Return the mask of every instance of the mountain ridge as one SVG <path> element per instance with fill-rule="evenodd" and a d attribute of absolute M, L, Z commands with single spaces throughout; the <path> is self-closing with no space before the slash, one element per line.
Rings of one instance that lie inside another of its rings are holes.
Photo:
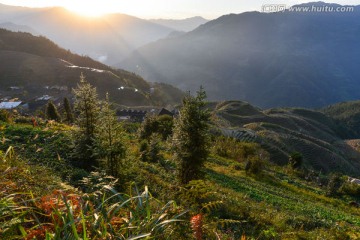
<path fill-rule="evenodd" d="M 32 28 L 36 31 L 45 36 L 59 45 L 78 54 L 87 55 L 109 65 L 115 65 L 121 61 L 125 56 L 135 49 L 145 44 L 165 37 L 175 30 L 149 21 L 125 14 L 115 13 L 117 14 L 108 14 L 98 18 L 85 17 L 61 7 L 35 8 L 26 8 L 4 5 L 0 5 L 0 22 L 12 22 L 13 24 L 24 25 Z"/>
<path fill-rule="evenodd" d="M 117 70 L 96 61 L 88 57 L 80 56 L 63 49 L 44 37 L 35 37 L 28 33 L 11 32 L 0 28 L 0 81 L 1 85 L 0 92 L 3 97 L 9 96 L 16 97 L 26 101 L 46 95 L 54 94 L 58 98 L 66 96 L 71 97 L 71 89 L 76 86 L 82 71 L 89 82 L 97 88 L 101 97 L 105 97 L 106 91 L 110 94 L 112 101 L 124 105 L 135 106 L 144 105 L 148 106 L 155 105 L 165 106 L 169 104 L 174 104 L 179 103 L 183 95 L 179 90 L 164 84 L 150 84 L 139 76 L 121 69 Z M 63 86 L 69 90 L 61 91 L 51 91 L 46 88 L 52 86 Z M 16 86 L 20 88 L 19 92 L 14 92 L 8 88 L 12 86 Z M 123 87 L 120 92 L 120 87 Z"/>
<path fill-rule="evenodd" d="M 169 39 L 163 39 L 140 48 L 122 62 L 121 67 L 133 71 L 152 81 L 155 80 L 172 84 L 184 90 L 195 91 L 199 85 L 205 86 L 211 100 L 244 100 L 264 108 L 280 106 L 319 107 L 342 101 L 360 99 L 360 86 L 356 80 L 360 75 L 355 63 L 359 61 L 360 51 L 356 40 L 360 33 L 357 24 L 358 14 L 357 10 L 353 13 L 340 14 L 334 13 L 321 14 L 313 13 L 271 13 L 249 12 L 241 14 L 230 14 L 209 22 L 188 33 Z"/>
<path fill-rule="evenodd" d="M 200 16 L 194 16 L 196 17 L 192 17 L 184 19 L 150 19 L 149 21 L 171 28 L 177 31 L 186 32 L 192 31 L 201 25 L 204 24 L 210 20 L 208 20 Z"/>

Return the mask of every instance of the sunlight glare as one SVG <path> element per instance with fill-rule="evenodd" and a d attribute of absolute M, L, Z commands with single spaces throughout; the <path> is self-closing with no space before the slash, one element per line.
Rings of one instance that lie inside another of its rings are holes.
<path fill-rule="evenodd" d="M 77 0 L 79 1 L 74 1 L 71 3 L 66 4 L 65 8 L 78 14 L 81 15 L 89 17 L 99 17 L 108 13 L 112 10 L 107 7 L 109 5 L 107 5 L 97 1 L 92 2 L 90 1 L 85 1 Z"/>

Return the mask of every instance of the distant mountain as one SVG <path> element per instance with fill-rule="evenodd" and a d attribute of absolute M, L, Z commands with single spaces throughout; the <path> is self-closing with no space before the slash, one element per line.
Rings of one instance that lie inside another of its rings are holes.
<path fill-rule="evenodd" d="M 79 77 L 82 71 L 89 82 L 97 87 L 100 97 L 104 97 L 106 92 L 109 92 L 111 100 L 121 105 L 130 106 L 149 106 L 156 105 L 165 106 L 169 104 L 176 104 L 180 102 L 183 95 L 181 91 L 171 86 L 164 84 L 150 84 L 135 74 L 121 70 L 116 70 L 101 63 L 95 61 L 88 57 L 79 56 L 59 47 L 49 40 L 44 37 L 36 37 L 26 33 L 14 33 L 0 28 L 0 98 L 18 98 L 26 102 L 30 101 L 45 95 L 49 95 L 56 99 L 60 99 L 65 96 L 71 97 L 71 89 L 75 87 L 79 81 Z"/>
<path fill-rule="evenodd" d="M 201 25 L 209 21 L 199 16 L 196 16 L 198 17 L 194 17 L 185 19 L 178 20 L 170 19 L 151 19 L 150 21 L 154 23 L 158 24 L 174 29 L 178 31 L 188 32 L 193 30 Z"/>
<path fill-rule="evenodd" d="M 217 100 L 232 99 L 245 100 L 261 107 L 292 106 L 318 107 L 342 101 L 360 99 L 360 93 L 360 48 L 359 44 L 360 34 L 360 9 L 358 5 L 353 12 L 342 13 L 318 12 L 291 12 L 269 13 L 249 12 L 237 15 L 233 14 L 227 15 L 206 23 L 193 31 L 176 37 L 160 40 L 140 48 L 119 65 L 124 68 L 137 73 L 149 80 L 170 83 L 184 90 L 196 91 L 200 85 L 204 85 L 210 99 Z M 322 6 L 326 3 L 315 3 Z"/>
<path fill-rule="evenodd" d="M 359 176 L 360 160 L 360 153 L 358 148 L 353 148 L 353 144 L 360 141 L 356 140 L 349 141 L 344 139 L 356 137 L 359 138 L 359 134 L 353 136 L 353 131 L 342 121 L 337 121 L 333 118 L 324 114 L 320 111 L 298 108 L 279 108 L 264 110 L 255 107 L 246 102 L 236 101 L 225 101 L 217 104 L 213 104 L 212 108 L 217 124 L 225 135 L 233 137 L 246 142 L 254 142 L 258 143 L 271 154 L 270 160 L 275 163 L 285 165 L 288 163 L 289 155 L 295 152 L 301 153 L 304 158 L 304 164 L 307 168 L 314 169 L 323 173 L 336 172 L 342 172 Z"/>
<path fill-rule="evenodd" d="M 36 30 L 32 29 L 32 28 L 25 25 L 19 25 L 9 22 L 3 22 L 5 23 L 0 23 L 0 28 L 5 29 L 16 32 L 24 32 L 31 33 L 33 35 L 40 35 Z"/>
<path fill-rule="evenodd" d="M 109 65 L 116 65 L 127 55 L 135 49 L 150 42 L 166 37 L 170 33 L 174 31 L 173 29 L 138 18 L 123 14 L 111 14 L 97 18 L 82 17 L 63 8 L 58 7 L 50 8 L 26 8 L 9 6 L 0 4 L 0 22 L 11 22 L 15 24 L 28 26 L 63 47 L 79 54 L 86 55 Z"/>

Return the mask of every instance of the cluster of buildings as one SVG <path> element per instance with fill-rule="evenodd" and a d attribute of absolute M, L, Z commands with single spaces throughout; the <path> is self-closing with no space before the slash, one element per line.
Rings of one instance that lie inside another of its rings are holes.
<path fill-rule="evenodd" d="M 21 101 L 20 99 L 7 97 L 0 98 L 0 109 L 11 110 L 15 110 L 20 113 L 23 114 L 34 112 L 39 109 L 45 106 L 49 101 L 53 101 L 56 106 L 60 107 L 63 100 L 62 98 L 56 98 L 50 95 L 43 95 L 33 99 L 29 101 Z M 142 122 L 148 114 L 160 116 L 165 115 L 173 116 L 177 114 L 176 110 L 170 111 L 164 108 L 148 108 L 144 109 L 118 109 L 116 112 L 119 121 L 123 121 Z M 67 91 L 67 89 L 62 86 L 47 86 L 44 88 L 51 89 L 61 91 Z M 11 87 L 12 91 L 17 91 L 22 89 L 15 86 Z"/>
<path fill-rule="evenodd" d="M 46 94 L 27 101 L 23 101 L 18 98 L 21 96 L 26 96 L 25 92 L 23 87 L 17 86 L 9 86 L 3 94 L 10 95 L 12 96 L 1 96 L 0 92 L 0 109 L 13 110 L 17 110 L 20 112 L 31 112 L 47 104 L 48 101 L 51 100 L 56 104 L 60 104 L 61 98 L 52 96 Z M 46 86 L 43 88 L 52 92 L 47 94 L 55 93 L 53 94 L 57 95 L 66 95 L 69 90 L 67 86 L 53 85 L 55 86 Z M 13 97 L 17 95 L 19 97 Z"/>
<path fill-rule="evenodd" d="M 0 109 L 11 110 L 16 110 L 20 112 L 29 112 L 34 111 L 39 108 L 45 106 L 48 102 L 50 100 L 58 100 L 48 95 L 44 95 L 42 96 L 29 101 L 22 101 L 17 98 L 10 99 L 6 98 L 4 98 L 0 99 Z"/>

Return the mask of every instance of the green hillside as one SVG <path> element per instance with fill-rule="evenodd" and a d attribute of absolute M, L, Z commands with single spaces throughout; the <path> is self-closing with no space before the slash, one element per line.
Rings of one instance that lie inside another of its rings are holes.
<path fill-rule="evenodd" d="M 212 143 L 211 155 L 205 164 L 203 181 L 193 182 L 187 194 L 181 193 L 184 189 L 178 186 L 174 161 L 171 154 L 169 141 L 161 141 L 161 158 L 155 162 L 145 162 L 141 160 L 141 150 L 138 143 L 138 136 L 130 131 L 126 133 L 127 156 L 123 164 L 123 177 L 118 180 L 117 188 L 133 197 L 130 205 L 122 205 L 124 198 L 106 199 L 113 195 L 110 184 L 114 179 L 94 174 L 89 176 L 86 171 L 72 167 L 69 142 L 72 127 L 58 124 L 48 125 L 40 122 L 40 126 L 35 128 L 28 124 L 1 124 L 0 165 L 0 239 L 19 236 L 29 239 L 34 235 L 38 239 L 45 239 L 45 234 L 55 231 L 50 222 L 55 222 L 58 233 L 67 234 L 74 239 L 80 239 L 81 234 L 85 234 L 80 226 L 83 220 L 86 227 L 86 235 L 92 239 L 102 239 L 105 235 L 112 236 L 122 233 L 119 239 L 125 239 L 138 235 L 141 240 L 150 232 L 157 239 L 196 239 L 189 219 L 199 212 L 188 203 L 197 199 L 205 205 L 209 202 L 210 210 L 203 210 L 203 239 L 352 239 L 358 239 L 360 230 L 360 209 L 348 203 L 359 201 L 359 197 L 347 195 L 327 196 L 328 176 L 309 173 L 302 175 L 300 171 L 293 171 L 286 167 L 280 167 L 266 161 L 265 168 L 261 173 L 253 175 L 246 172 L 246 159 L 243 155 L 223 157 L 218 154 L 221 138 L 215 138 Z M 178 217 L 182 222 L 164 227 L 163 232 L 151 232 L 153 221 L 160 217 L 170 219 L 180 212 L 185 214 Z M 74 212 L 67 212 L 59 205 L 54 205 L 62 197 L 68 200 L 69 206 L 73 206 Z M 245 149 L 245 142 L 227 144 L 227 150 L 234 144 L 235 149 Z M 85 176 L 92 179 L 85 189 L 78 180 Z M 9 146 L 14 146 L 14 153 L 10 155 L 5 153 Z M 278 135 L 282 138 L 282 131 L 291 131 L 277 127 Z M 151 197 L 146 197 L 147 190 L 143 191 L 145 185 L 149 187 Z M 56 223 L 57 218 L 70 225 L 63 225 Z M 169 200 L 176 200 L 176 205 L 166 204 Z M 119 224 L 113 219 L 124 219 Z M 72 236 L 77 228 L 78 237 Z M 71 186 L 81 187 L 82 191 L 76 189 Z M 50 233 L 47 239 L 54 239 Z M 256 152 L 247 157 L 257 156 Z M 266 130 L 268 126 L 259 126 Z M 323 185 L 319 185 L 318 176 Z M 221 103 L 222 110 L 226 105 Z M 53 205 L 58 211 L 52 210 Z M 133 181 L 138 187 L 134 188 Z M 54 216 L 53 220 L 47 216 Z M 129 219 L 131 225 L 126 224 Z"/>
<path fill-rule="evenodd" d="M 28 101 L 43 95 L 49 95 L 55 98 L 61 98 L 65 96 L 71 96 L 71 89 L 76 86 L 82 71 L 87 80 L 97 88 L 101 97 L 104 97 L 107 91 L 115 102 L 119 104 L 132 106 L 147 105 L 145 106 L 158 105 L 163 105 L 179 103 L 183 94 L 181 91 L 169 85 L 163 84 L 150 84 L 140 77 L 132 73 L 122 70 L 116 70 L 93 60 L 89 57 L 76 55 L 59 47 L 44 37 L 36 37 L 27 33 L 11 32 L 6 30 L 0 29 L 0 93 L 2 97 L 17 97 L 24 101 Z M 51 91 L 45 87 L 64 86 L 68 89 L 64 91 Z M 12 91 L 8 89 L 13 86 L 21 88 L 21 91 Z M 119 90 L 120 86 L 124 89 Z"/>
<path fill-rule="evenodd" d="M 253 142 L 258 143 L 271 154 L 271 161 L 282 165 L 287 164 L 289 155 L 294 152 L 299 152 L 304 156 L 305 164 L 309 167 L 326 173 L 337 171 L 360 176 L 360 168 L 359 153 L 349 146 L 343 139 L 356 138 L 352 130 L 354 126 L 352 126 L 342 121 L 337 121 L 321 112 L 313 110 L 296 108 L 289 108 L 262 110 L 256 108 L 245 102 L 230 101 L 219 103 L 214 110 L 216 119 L 222 130 L 226 135 L 234 137 L 242 141 Z M 341 118 L 339 114 L 335 114 Z"/>
<path fill-rule="evenodd" d="M 353 131 L 355 136 L 360 136 L 360 101 L 352 101 L 348 102 L 344 102 L 328 106 L 329 107 L 327 107 L 320 110 L 326 115 L 335 119 L 335 120 L 344 124 Z"/>

